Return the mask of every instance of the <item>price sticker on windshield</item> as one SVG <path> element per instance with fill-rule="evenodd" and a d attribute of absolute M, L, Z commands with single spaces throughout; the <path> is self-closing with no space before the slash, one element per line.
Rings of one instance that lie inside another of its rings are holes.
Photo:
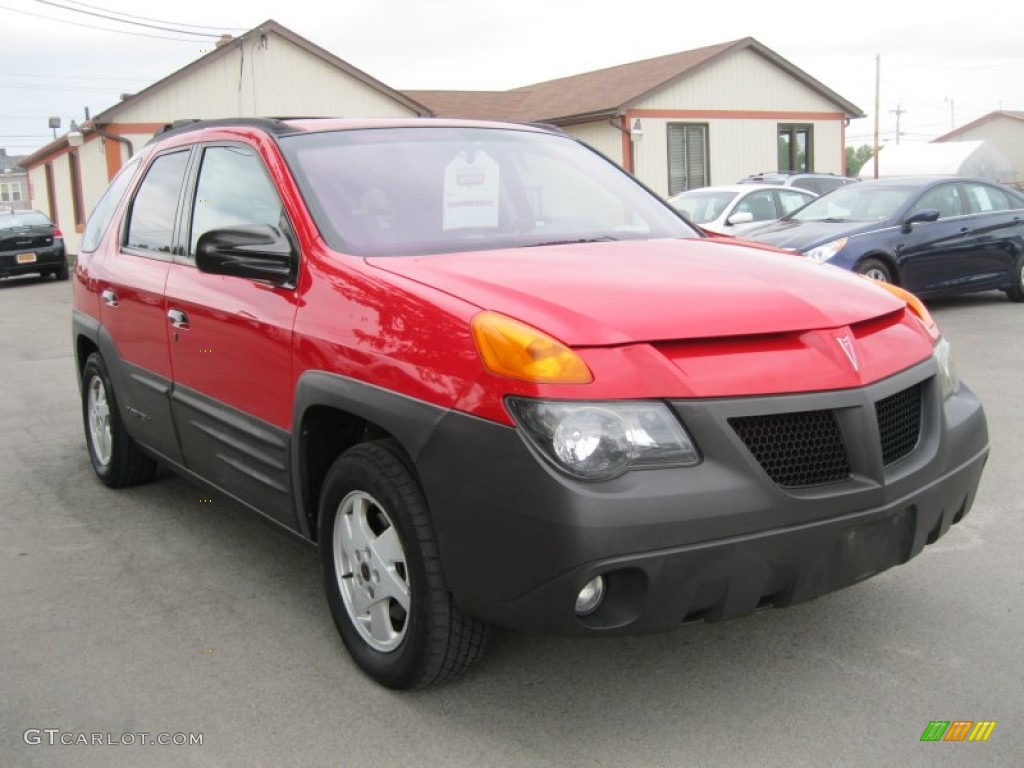
<path fill-rule="evenodd" d="M 473 228 L 494 228 L 498 226 L 499 214 L 499 164 L 483 151 L 466 150 L 461 152 L 446 166 L 444 184 L 443 230 Z"/>

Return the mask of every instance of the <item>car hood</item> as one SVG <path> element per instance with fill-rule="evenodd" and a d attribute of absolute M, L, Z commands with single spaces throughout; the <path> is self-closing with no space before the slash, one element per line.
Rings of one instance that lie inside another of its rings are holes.
<path fill-rule="evenodd" d="M 744 237 L 785 249 L 804 251 L 842 237 L 848 237 L 877 229 L 880 223 L 804 221 L 782 219 L 757 230 L 744 233 Z"/>
<path fill-rule="evenodd" d="M 821 266 L 754 244 L 746 245 L 724 238 L 574 244 L 413 257 L 368 257 L 369 265 L 443 291 L 483 309 L 494 310 L 528 323 L 573 346 L 598 346 L 642 342 L 758 335 L 843 327 L 902 309 L 903 302 L 844 271 Z"/>

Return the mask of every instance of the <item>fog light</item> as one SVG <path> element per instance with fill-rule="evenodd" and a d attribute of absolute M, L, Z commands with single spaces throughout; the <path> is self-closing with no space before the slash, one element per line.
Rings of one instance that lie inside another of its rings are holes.
<path fill-rule="evenodd" d="M 597 576 L 586 584 L 580 591 L 577 597 L 575 605 L 575 611 L 576 615 L 581 617 L 589 615 L 596 611 L 603 599 L 605 591 L 604 580 L 602 576 Z"/>

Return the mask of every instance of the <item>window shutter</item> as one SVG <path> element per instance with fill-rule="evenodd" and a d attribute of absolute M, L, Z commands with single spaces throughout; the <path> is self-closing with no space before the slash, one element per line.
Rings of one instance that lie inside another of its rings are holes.
<path fill-rule="evenodd" d="M 683 191 L 708 185 L 706 125 L 670 124 L 668 128 L 669 196 Z"/>
<path fill-rule="evenodd" d="M 705 126 L 686 126 L 687 141 L 688 171 L 688 189 L 707 186 L 706 171 L 706 156 Z"/>

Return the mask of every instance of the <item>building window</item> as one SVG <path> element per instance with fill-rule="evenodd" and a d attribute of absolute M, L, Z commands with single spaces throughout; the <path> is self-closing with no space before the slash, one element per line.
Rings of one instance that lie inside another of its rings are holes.
<path fill-rule="evenodd" d="M 58 220 L 58 215 L 55 193 L 55 187 L 53 171 L 51 163 L 45 163 L 44 168 L 45 182 L 47 195 L 48 205 L 51 221 L 57 224 Z"/>
<path fill-rule="evenodd" d="M 22 199 L 21 182 L 2 182 L 0 185 L 0 202 L 9 203 L 21 202 L 23 198 Z"/>
<path fill-rule="evenodd" d="M 779 124 L 778 129 L 778 167 L 780 172 L 813 172 L 813 126 L 808 124 Z"/>
<path fill-rule="evenodd" d="M 84 209 L 82 198 L 82 193 L 81 176 L 79 164 L 79 159 L 77 151 L 73 151 L 68 154 L 71 187 L 72 201 L 74 220 L 75 226 L 84 226 L 85 222 Z"/>
<path fill-rule="evenodd" d="M 668 124 L 668 134 L 669 196 L 690 189 L 707 186 L 710 182 L 708 170 L 708 145 L 706 124 Z"/>

